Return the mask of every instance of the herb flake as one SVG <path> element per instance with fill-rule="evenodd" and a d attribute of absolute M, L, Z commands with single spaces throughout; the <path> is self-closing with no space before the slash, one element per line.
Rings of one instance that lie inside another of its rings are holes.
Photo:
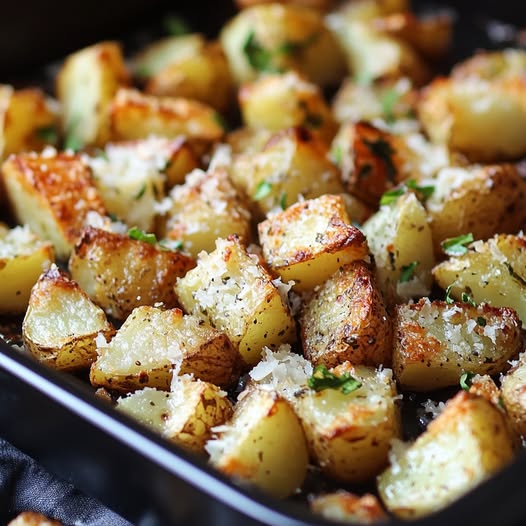
<path fill-rule="evenodd" d="M 263 180 L 258 184 L 255 192 L 253 196 L 254 201 L 259 201 L 269 196 L 272 190 L 272 184 L 265 180 Z"/>
<path fill-rule="evenodd" d="M 35 132 L 38 138 L 45 142 L 45 143 L 55 145 L 58 141 L 58 132 L 54 125 L 49 125 L 51 126 L 46 126 L 38 128 Z"/>
<path fill-rule="evenodd" d="M 253 69 L 259 71 L 275 71 L 272 61 L 272 53 L 261 45 L 258 41 L 253 30 L 248 36 L 243 46 L 243 52 L 248 62 Z"/>
<path fill-rule="evenodd" d="M 319 365 L 314 368 L 313 374 L 307 381 L 308 387 L 318 392 L 328 389 L 338 389 L 341 393 L 346 395 L 351 393 L 361 387 L 362 383 L 347 373 L 338 376 L 330 372 L 325 365 Z"/>
<path fill-rule="evenodd" d="M 415 271 L 419 263 L 418 261 L 414 261 L 408 264 L 409 265 L 402 266 L 400 275 L 399 280 L 400 283 L 405 283 L 411 280 L 414 276 Z"/>
<path fill-rule="evenodd" d="M 472 380 L 475 375 L 475 374 L 470 372 L 466 372 L 461 375 L 460 380 L 460 387 L 465 391 L 469 391 L 470 388 L 472 384 Z"/>
<path fill-rule="evenodd" d="M 466 245 L 473 242 L 474 238 L 472 233 L 468 233 L 455 237 L 444 240 L 441 244 L 442 249 L 446 255 L 453 256 L 459 256 L 467 253 L 468 251 Z"/>
<path fill-rule="evenodd" d="M 392 123 L 395 119 L 395 115 L 394 110 L 397 103 L 399 99 L 399 93 L 394 89 L 388 89 L 381 94 L 380 98 L 380 102 L 382 109 L 382 113 L 385 119 L 388 123 Z"/>
<path fill-rule="evenodd" d="M 137 227 L 133 227 L 128 230 L 128 235 L 131 239 L 145 242 L 151 245 L 156 245 L 157 241 L 156 237 L 154 233 L 147 233 Z"/>
<path fill-rule="evenodd" d="M 446 288 L 445 295 L 445 300 L 446 304 L 453 304 L 455 299 L 451 298 L 451 291 L 454 285 L 452 284 L 451 284 Z"/>
<path fill-rule="evenodd" d="M 462 302 L 474 307 L 478 306 L 476 304 L 470 295 L 465 292 L 462 292 L 461 295 L 461 300 Z"/>
<path fill-rule="evenodd" d="M 482 327 L 485 327 L 487 323 L 485 318 L 481 316 L 478 316 L 476 320 L 477 324 Z"/>

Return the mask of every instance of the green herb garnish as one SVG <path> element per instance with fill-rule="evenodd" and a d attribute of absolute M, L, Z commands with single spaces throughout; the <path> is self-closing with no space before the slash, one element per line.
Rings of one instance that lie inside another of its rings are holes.
<path fill-rule="evenodd" d="M 336 145 L 332 152 L 332 157 L 334 162 L 337 166 L 341 166 L 343 159 L 343 150 L 341 145 Z"/>
<path fill-rule="evenodd" d="M 181 240 L 163 239 L 161 240 L 160 240 L 158 244 L 161 249 L 165 250 L 169 250 L 176 251 L 183 250 L 184 246 L 183 242 Z"/>
<path fill-rule="evenodd" d="M 279 45 L 275 52 L 279 54 L 288 55 L 296 55 L 307 47 L 314 43 L 319 37 L 319 33 L 314 33 L 302 41 L 286 41 Z"/>
<path fill-rule="evenodd" d="M 431 196 L 434 191 L 434 186 L 419 186 L 414 179 L 410 179 L 400 186 L 388 191 L 383 194 L 380 200 L 380 205 L 387 205 L 391 203 L 396 201 L 399 197 L 403 195 L 409 190 L 411 190 L 418 194 L 420 200 L 424 201 Z"/>
<path fill-rule="evenodd" d="M 410 281 L 413 277 L 416 269 L 419 263 L 418 261 L 414 261 L 409 264 L 404 266 L 402 266 L 399 281 L 400 283 L 404 283 Z"/>
<path fill-rule="evenodd" d="M 180 16 L 173 14 L 168 14 L 163 20 L 163 26 L 167 33 L 171 36 L 180 36 L 191 33 L 191 28 L 187 21 Z"/>
<path fill-rule="evenodd" d="M 441 246 L 446 255 L 455 256 L 459 256 L 465 254 L 468 250 L 466 245 L 474 241 L 472 232 L 467 234 L 461 235 L 453 238 L 449 238 L 441 242 Z"/>
<path fill-rule="evenodd" d="M 466 372 L 461 375 L 460 380 L 460 385 L 463 390 L 468 391 L 469 391 L 470 388 L 472 384 L 472 380 L 475 375 L 475 374 L 470 372 Z"/>
<path fill-rule="evenodd" d="M 406 193 L 406 188 L 402 186 L 386 192 L 382 195 L 380 201 L 380 205 L 387 205 L 397 201 L 399 197 Z"/>
<path fill-rule="evenodd" d="M 37 137 L 46 143 L 55 145 L 58 141 L 58 132 L 56 128 L 52 125 L 48 126 L 45 126 L 37 129 L 35 133 L 36 133 Z"/>
<path fill-rule="evenodd" d="M 258 71 L 275 71 L 276 69 L 272 63 L 272 52 L 264 48 L 258 41 L 254 32 L 252 31 L 249 35 L 243 46 L 243 52 L 252 68 Z"/>
<path fill-rule="evenodd" d="M 287 194 L 283 192 L 280 198 L 280 206 L 282 210 L 285 210 L 287 206 L 286 207 L 287 199 Z"/>
<path fill-rule="evenodd" d="M 426 185 L 422 186 L 418 185 L 414 179 L 410 179 L 405 182 L 406 187 L 417 193 L 420 200 L 425 202 L 432 195 L 435 189 L 434 185 Z"/>
<path fill-rule="evenodd" d="M 380 103 L 382 107 L 382 112 L 387 122 L 392 122 L 395 120 L 395 116 L 394 109 L 399 99 L 399 93 L 394 89 L 389 89 L 384 92 L 380 97 Z"/>
<path fill-rule="evenodd" d="M 454 285 L 452 284 L 451 284 L 446 288 L 445 295 L 445 300 L 446 304 L 452 304 L 454 303 L 454 299 L 450 297 L 451 291 Z"/>
<path fill-rule="evenodd" d="M 474 307 L 476 307 L 477 306 L 473 299 L 465 292 L 462 292 L 461 295 L 461 301 Z"/>
<path fill-rule="evenodd" d="M 128 230 L 128 236 L 132 239 L 145 242 L 151 245 L 156 245 L 157 241 L 156 237 L 154 233 L 147 233 L 137 227 L 133 227 Z"/>
<path fill-rule="evenodd" d="M 344 394 L 349 394 L 361 387 L 362 383 L 347 373 L 338 376 L 330 372 L 325 365 L 318 365 L 315 368 L 312 376 L 307 381 L 308 387 L 318 392 L 327 389 L 337 389 Z"/>
<path fill-rule="evenodd" d="M 272 190 L 272 184 L 265 180 L 264 180 L 259 183 L 253 196 L 253 200 L 257 201 L 261 200 L 270 195 L 270 194 Z"/>
<path fill-rule="evenodd" d="M 138 200 L 142 198 L 145 194 L 147 187 L 146 183 L 145 182 L 134 197 L 134 200 Z"/>
<path fill-rule="evenodd" d="M 487 323 L 485 318 L 480 316 L 476 319 L 477 324 L 482 327 L 485 327 Z"/>

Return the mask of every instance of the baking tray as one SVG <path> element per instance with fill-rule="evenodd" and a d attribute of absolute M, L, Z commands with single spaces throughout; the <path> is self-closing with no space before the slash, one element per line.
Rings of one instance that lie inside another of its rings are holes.
<path fill-rule="evenodd" d="M 333 524 L 311 514 L 305 506 L 292 500 L 277 501 L 253 489 L 238 486 L 208 466 L 203 459 L 192 456 L 143 427 L 95 397 L 91 388 L 77 378 L 47 369 L 27 356 L 0 342 L 0 436 L 37 460 L 50 471 L 100 501 L 138 526 L 177 526 L 181 525 L 226 526 L 320 526 Z M 523 475 L 526 471 L 526 452 L 522 452 L 513 464 L 443 511 L 412 523 L 417 526 L 462 525 L 476 523 L 481 526 L 499 525 L 514 526 L 526 523 L 526 482 Z M 453 60 L 461 59 L 479 47 L 500 47 L 509 43 L 504 39 L 497 41 L 488 37 L 487 24 L 491 19 L 518 24 L 526 20 L 526 7 L 510 1 L 451 2 L 458 14 Z M 210 3 L 195 1 L 170 4 L 170 11 L 181 10 L 200 29 L 198 15 L 204 15 L 204 28 L 211 34 L 223 18 L 223 14 L 232 10 L 229 2 Z M 88 43 L 96 38 L 119 38 L 112 26 L 108 29 L 100 28 L 91 39 L 81 34 L 74 47 Z M 20 61 L 15 67 L 5 56 L 5 46 L 0 58 L 1 71 L 19 73 Z M 58 46 L 63 54 L 74 48 L 66 30 L 65 37 Z M 118 11 L 104 15 L 104 20 L 118 20 Z M 42 59 L 51 60 L 58 51 L 54 48 Z M 415 2 L 418 8 L 428 9 L 428 2 Z M 157 9 L 166 8 L 166 2 L 154 3 Z M 35 45 L 27 41 L 19 53 Z M 389 525 L 407 524 L 391 518 Z M 25 53 L 18 56 L 32 66 Z M 67 23 L 65 15 L 54 23 Z M 1 515 L 6 510 L 0 510 L 0 521 L 8 518 Z M 108 0 L 112 6 L 119 3 Z M 143 23 L 147 18 L 143 10 Z"/>

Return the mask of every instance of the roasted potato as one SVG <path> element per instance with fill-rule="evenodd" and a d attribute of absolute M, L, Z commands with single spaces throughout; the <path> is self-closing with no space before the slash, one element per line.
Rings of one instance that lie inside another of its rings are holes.
<path fill-rule="evenodd" d="M 311 290 L 322 283 L 344 265 L 357 259 L 368 259 L 368 247 L 363 233 L 350 223 L 343 198 L 339 195 L 326 194 L 318 198 L 296 203 L 285 210 L 272 216 L 258 225 L 259 238 L 265 260 L 273 271 L 277 273 L 284 282 L 294 281 L 294 289 L 298 291 Z"/>
<path fill-rule="evenodd" d="M 22 333 L 25 346 L 38 360 L 55 369 L 66 370 L 87 369 L 96 358 L 96 340 L 101 339 L 105 341 L 113 336 L 115 330 L 107 320 L 103 311 L 92 302 L 80 287 L 54 264 L 39 279 L 32 290 L 22 327 Z"/>
<path fill-rule="evenodd" d="M 446 407 L 414 444 L 405 447 L 401 445 L 393 450 L 390 456 L 391 466 L 378 477 L 378 490 L 385 505 L 390 512 L 401 518 L 414 519 L 440 510 L 482 482 L 494 473 L 508 464 L 514 458 L 514 439 L 508 428 L 505 415 L 485 398 L 461 392 L 446 404 Z"/>
<path fill-rule="evenodd" d="M 123 392 L 133 391 L 145 387 L 153 387 L 168 391 L 174 374 L 193 373 L 198 379 L 221 386 L 230 386 L 238 373 L 239 357 L 226 335 L 216 330 L 195 316 L 185 316 L 179 308 L 164 310 L 154 307 L 142 306 L 134 309 L 109 344 L 103 339 L 97 339 L 97 347 L 98 359 L 91 365 L 90 376 L 91 383 L 95 386 Z"/>
<path fill-rule="evenodd" d="M 390 366 L 392 350 L 392 332 L 391 321 L 376 283 L 374 273 L 367 264 L 361 261 L 355 261 L 342 267 L 316 290 L 314 294 L 305 304 L 299 320 L 301 331 L 302 346 L 305 356 L 316 365 L 323 364 L 330 368 L 347 361 L 356 365 Z"/>
<path fill-rule="evenodd" d="M 66 153 L 58 153 L 51 148 L 40 154 L 23 153 L 12 156 L 2 165 L 2 176 L 10 206 L 17 221 L 22 224 L 28 224 L 32 231 L 43 239 L 51 241 L 58 259 L 67 259 L 85 224 L 89 213 L 95 212 L 102 216 L 107 215 L 102 199 L 95 186 L 91 171 L 79 156 Z"/>
<path fill-rule="evenodd" d="M 388 517 L 377 498 L 371 494 L 366 494 L 360 497 L 356 495 L 343 490 L 339 490 L 335 492 L 319 495 L 310 498 L 309 503 L 311 511 L 327 519 L 338 522 L 357 524 L 372 524 L 386 521 Z"/>
<path fill-rule="evenodd" d="M 510 419 L 511 424 L 515 431 L 522 436 L 526 436 L 526 367 L 525 356 L 523 355 L 520 360 L 515 363 L 512 368 L 502 377 L 501 384 L 501 397 L 502 403 Z"/>
<path fill-rule="evenodd" d="M 50 243 L 42 240 L 32 233 L 28 226 L 17 226 L 9 230 L 5 225 L 0 224 L 0 314 L 20 314 L 24 313 L 28 305 L 31 289 L 42 273 L 50 267 L 54 260 L 54 250 Z"/>
<path fill-rule="evenodd" d="M 21 513 L 15 518 L 9 522 L 7 526 L 62 526 L 61 522 L 51 519 L 39 513 L 28 511 Z"/>
<path fill-rule="evenodd" d="M 512 309 L 491 307 L 486 304 L 476 306 L 459 302 L 449 304 L 442 301 L 431 301 L 426 298 L 414 304 L 398 305 L 396 309 L 395 334 L 393 353 L 393 369 L 398 382 L 403 388 L 415 391 L 426 391 L 458 384 L 460 376 L 466 372 L 483 375 L 493 375 L 504 372 L 508 367 L 508 361 L 518 355 L 523 349 L 524 344 L 522 336 L 520 320 Z"/>
<path fill-rule="evenodd" d="M 203 252 L 199 255 L 196 268 L 187 272 L 185 276 L 177 280 L 174 291 L 180 303 L 187 312 L 199 317 L 227 335 L 240 353 L 247 365 L 254 365 L 259 361 L 263 347 L 275 348 L 281 344 L 294 341 L 296 328 L 282 283 L 275 279 L 260 265 L 256 256 L 250 255 L 237 237 L 233 236 L 226 240 L 220 238 L 216 242 L 216 249 L 209 254 Z"/>
<path fill-rule="evenodd" d="M 276 497 L 281 498 L 288 496 L 295 492 L 302 484 L 307 472 L 308 452 L 304 433 L 300 423 L 289 403 L 274 392 L 255 387 L 243 392 L 235 407 L 233 419 L 218 430 L 218 437 L 208 442 L 206 448 L 212 465 L 224 473 L 233 477 L 241 482 L 247 482 Z"/>
<path fill-rule="evenodd" d="M 71 255 L 68 265 L 71 275 L 95 303 L 103 308 L 108 315 L 121 320 L 125 319 L 135 307 L 142 305 L 154 305 L 160 303 L 169 308 L 177 306 L 177 302 L 173 288 L 177 278 L 195 266 L 193 258 L 179 251 L 167 249 L 157 244 L 141 232 L 130 230 L 130 234 L 121 234 L 89 226 L 83 232 Z M 135 239 L 131 237 L 134 233 L 139 234 Z"/>

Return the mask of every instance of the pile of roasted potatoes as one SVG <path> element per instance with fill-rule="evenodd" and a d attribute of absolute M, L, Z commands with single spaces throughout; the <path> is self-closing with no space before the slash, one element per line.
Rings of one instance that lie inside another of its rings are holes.
<path fill-rule="evenodd" d="M 99 395 L 185 449 L 207 457 L 212 465 L 235 480 L 282 498 L 304 491 L 313 512 L 337 520 L 369 524 L 389 517 L 417 518 L 440 510 L 514 460 L 526 431 L 526 355 L 522 356 L 526 315 L 526 182 L 522 160 L 526 155 L 526 52 L 516 49 L 480 53 L 437 75 L 451 43 L 452 16 L 445 12 L 418 17 L 404 0 L 291 1 L 278 3 L 239 0 L 239 12 L 225 24 L 215 41 L 172 22 L 173 33 L 126 57 L 118 42 L 100 42 L 67 56 L 57 73 L 54 96 L 36 88 L 0 87 L 1 200 L 10 213 L 0 231 L 0 313 L 23 318 L 21 351 L 60 371 L 86 370 Z M 401 407 L 406 397 L 423 392 L 421 410 L 431 421 L 415 441 L 405 441 Z M 319 494 L 302 489 L 314 472 L 340 489 Z M 357 488 L 375 486 L 375 493 L 360 494 Z M 439 400 L 447 388 L 449 400 Z"/>

